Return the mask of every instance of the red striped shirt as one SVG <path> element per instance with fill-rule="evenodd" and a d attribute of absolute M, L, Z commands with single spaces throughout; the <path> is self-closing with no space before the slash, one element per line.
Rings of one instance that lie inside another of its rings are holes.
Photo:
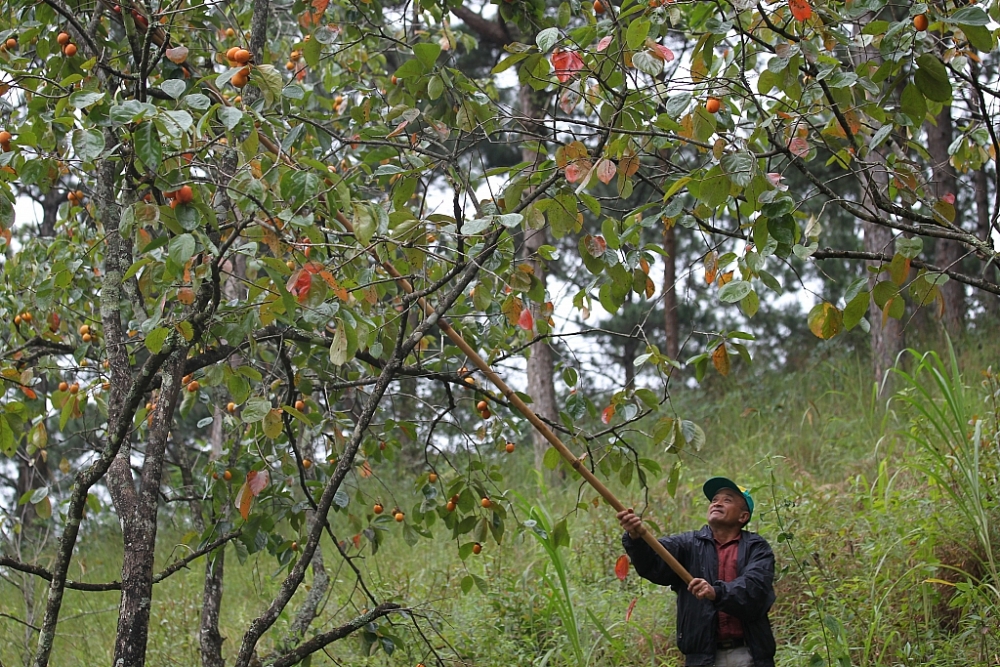
<path fill-rule="evenodd" d="M 724 544 L 715 539 L 715 544 L 719 563 L 718 580 L 728 582 L 735 580 L 738 575 L 737 568 L 739 541 L 739 535 L 736 538 Z M 718 628 L 717 639 L 721 641 L 745 637 L 740 619 L 722 611 L 718 611 Z"/>

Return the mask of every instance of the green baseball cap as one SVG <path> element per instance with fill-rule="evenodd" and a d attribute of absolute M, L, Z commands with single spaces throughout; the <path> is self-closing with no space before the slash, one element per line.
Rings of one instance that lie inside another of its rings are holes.
<path fill-rule="evenodd" d="M 707 498 L 711 501 L 720 490 L 726 488 L 730 489 L 742 495 L 746 502 L 751 519 L 754 511 L 754 502 L 749 490 L 744 487 L 738 485 L 730 479 L 723 477 L 713 477 L 705 482 L 703 489 Z"/>

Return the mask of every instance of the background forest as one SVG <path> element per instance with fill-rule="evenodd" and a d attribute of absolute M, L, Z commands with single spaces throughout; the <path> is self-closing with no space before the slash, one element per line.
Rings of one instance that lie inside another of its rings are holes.
<path fill-rule="evenodd" d="M 188 0 L 9 0 L 0 7 L 0 380 L 0 665 L 173 665 L 676 665 L 672 596 L 629 573 L 611 505 L 633 506 L 657 532 L 692 530 L 704 522 L 703 479 L 723 473 L 752 488 L 758 506 L 751 526 L 775 547 L 779 570 L 774 620 L 780 665 L 1000 665 L 1000 514 L 995 493 L 1000 472 L 1000 341 L 998 71 L 1000 4 L 817 0 L 686 2 L 267 0 L 199 3 Z M 607 484 L 604 499 L 578 472 Z"/>

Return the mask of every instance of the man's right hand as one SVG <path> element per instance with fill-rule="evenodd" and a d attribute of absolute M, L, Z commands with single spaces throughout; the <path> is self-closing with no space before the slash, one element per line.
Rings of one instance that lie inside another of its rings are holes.
<path fill-rule="evenodd" d="M 638 539 L 644 529 L 641 520 L 634 512 L 631 508 L 617 513 L 617 518 L 621 526 L 628 534 L 632 539 Z"/>

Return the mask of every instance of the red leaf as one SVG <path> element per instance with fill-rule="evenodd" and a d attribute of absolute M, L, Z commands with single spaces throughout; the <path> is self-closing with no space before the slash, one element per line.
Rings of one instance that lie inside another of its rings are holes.
<path fill-rule="evenodd" d="M 293 272 L 286 285 L 286 288 L 290 294 L 297 298 L 300 303 L 304 301 L 308 296 L 311 287 L 312 279 L 312 272 L 305 268 Z"/>
<path fill-rule="evenodd" d="M 789 0 L 789 4 L 793 17 L 800 22 L 806 22 L 812 15 L 812 10 L 811 6 L 807 0 Z"/>
<path fill-rule="evenodd" d="M 948 204 L 954 204 L 956 199 L 955 195 L 952 193 L 948 193 L 941 196 L 941 200 Z"/>
<path fill-rule="evenodd" d="M 637 598 L 633 598 L 629 605 L 627 609 L 625 620 L 627 622 L 629 622 L 634 609 L 637 602 Z"/>
<path fill-rule="evenodd" d="M 361 542 L 361 535 L 360 533 L 353 535 L 352 540 L 355 548 L 360 548 Z"/>
<path fill-rule="evenodd" d="M 20 389 L 29 400 L 36 400 L 37 396 L 36 392 L 30 388 L 25 386 L 21 386 Z"/>
<path fill-rule="evenodd" d="M 393 138 L 402 134 L 407 126 L 409 121 L 405 120 L 398 124 L 396 128 L 389 133 L 385 138 Z"/>
<path fill-rule="evenodd" d="M 629 571 L 630 562 L 628 556 L 622 554 L 617 560 L 615 566 L 615 574 L 620 581 L 624 581 Z"/>
<path fill-rule="evenodd" d="M 658 43 L 654 43 L 652 46 L 651 52 L 653 56 L 665 62 L 670 62 L 675 59 L 673 52 L 667 47 Z"/>
<path fill-rule="evenodd" d="M 585 248 L 592 257 L 599 257 L 603 255 L 607 247 L 607 243 L 603 237 L 599 235 L 595 236 L 588 235 L 584 237 Z"/>
<path fill-rule="evenodd" d="M 247 484 L 251 493 L 254 497 L 258 496 L 267 485 L 269 481 L 269 474 L 267 470 L 263 470 L 259 472 L 255 471 L 251 471 L 247 473 Z"/>
<path fill-rule="evenodd" d="M 530 332 L 533 328 L 533 317 L 530 308 L 524 308 L 521 312 L 518 319 L 518 325 L 523 329 Z"/>
<path fill-rule="evenodd" d="M 597 46 L 597 51 L 600 52 L 604 51 L 610 44 L 613 39 L 613 36 L 606 36 L 600 40 Z"/>
<path fill-rule="evenodd" d="M 182 46 L 178 46 L 173 48 L 168 48 L 165 53 L 166 57 L 175 64 L 183 64 L 186 60 L 189 51 L 188 51 L 187 47 Z"/>
<path fill-rule="evenodd" d="M 566 166 L 565 173 L 567 181 L 571 183 L 575 183 L 585 176 L 590 166 L 586 161 L 580 163 L 576 162 L 571 163 Z"/>
<path fill-rule="evenodd" d="M 792 154 L 798 157 L 805 157 L 809 152 L 810 148 L 807 140 L 802 137 L 794 137 L 789 141 L 788 146 L 789 149 Z"/>
<path fill-rule="evenodd" d="M 597 177 L 602 183 L 607 184 L 614 178 L 617 168 L 613 161 L 605 158 L 597 164 Z"/>
<path fill-rule="evenodd" d="M 602 411 L 601 420 L 606 425 L 610 423 L 615 414 L 616 410 L 615 406 L 613 404 L 608 406 Z"/>
<path fill-rule="evenodd" d="M 584 70 L 584 64 L 582 59 L 577 52 L 573 52 L 557 49 L 553 53 L 550 59 L 555 71 L 555 73 L 560 82 L 564 83 L 572 78 L 576 74 Z"/>

